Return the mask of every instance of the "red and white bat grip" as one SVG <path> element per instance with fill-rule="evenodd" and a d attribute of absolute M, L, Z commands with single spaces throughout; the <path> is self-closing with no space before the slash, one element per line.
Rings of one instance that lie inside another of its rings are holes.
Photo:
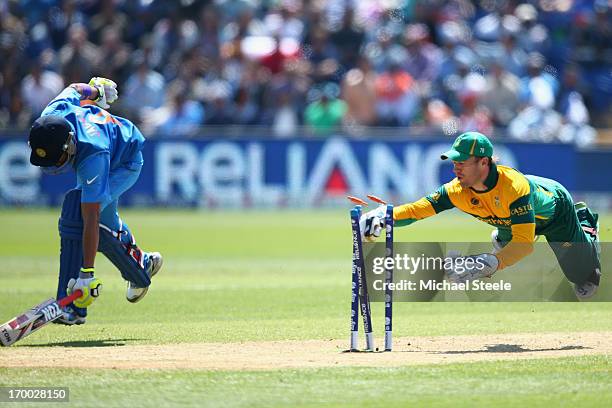
<path fill-rule="evenodd" d="M 57 302 L 60 307 L 64 307 L 68 305 L 83 295 L 83 294 L 82 290 L 78 289 L 70 295 L 63 298 L 57 301 Z"/>

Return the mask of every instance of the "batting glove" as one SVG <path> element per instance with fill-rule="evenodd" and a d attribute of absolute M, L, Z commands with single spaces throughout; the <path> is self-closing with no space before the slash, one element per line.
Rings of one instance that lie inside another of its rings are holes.
<path fill-rule="evenodd" d="M 117 84 L 112 80 L 100 77 L 93 77 L 89 83 L 90 86 L 96 88 L 98 92 L 98 98 L 93 101 L 100 107 L 104 109 L 108 109 L 113 102 L 115 102 L 118 98 Z"/>
<path fill-rule="evenodd" d="M 82 296 L 73 301 L 73 304 L 77 307 L 82 308 L 86 308 L 92 304 L 93 302 L 99 295 L 103 286 L 102 282 L 98 277 L 85 278 L 72 279 L 68 282 L 67 293 L 69 295 L 79 289 L 83 292 Z"/>
<path fill-rule="evenodd" d="M 362 215 L 360 219 L 360 228 L 361 234 L 363 239 L 369 242 L 375 242 L 380 235 L 385 226 L 386 205 L 381 205 L 375 209 L 368 212 Z"/>
<path fill-rule="evenodd" d="M 463 283 L 486 277 L 490 277 L 496 272 L 500 262 L 494 254 L 484 253 L 484 254 L 465 256 L 450 256 L 453 260 L 450 268 L 446 269 L 446 274 L 449 281 L 455 283 Z"/>

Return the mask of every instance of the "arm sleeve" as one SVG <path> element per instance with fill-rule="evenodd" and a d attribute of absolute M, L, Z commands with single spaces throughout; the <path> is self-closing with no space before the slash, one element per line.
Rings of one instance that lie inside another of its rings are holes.
<path fill-rule="evenodd" d="M 77 171 L 77 181 L 82 190 L 81 202 L 85 203 L 104 203 L 110 201 L 109 175 L 110 163 L 110 157 L 108 152 L 103 152 L 92 155 L 79 164 Z"/>
<path fill-rule="evenodd" d="M 500 263 L 498 269 L 502 269 L 515 263 L 533 252 L 533 244 L 535 237 L 535 213 L 528 194 L 519 198 L 510 204 L 510 211 L 511 229 L 512 237 L 510 242 L 496 255 Z"/>
<path fill-rule="evenodd" d="M 67 87 L 57 96 L 52 100 L 42 112 L 41 116 L 57 113 L 56 111 L 64 111 L 67 109 L 67 105 L 80 106 L 80 100 L 81 96 L 77 90 L 71 87 Z"/>
<path fill-rule="evenodd" d="M 445 186 L 443 185 L 433 193 L 412 203 L 402 205 L 394 208 L 394 220 L 396 226 L 404 226 L 409 225 L 418 220 L 432 216 L 440 212 L 454 207 L 448 196 Z"/>

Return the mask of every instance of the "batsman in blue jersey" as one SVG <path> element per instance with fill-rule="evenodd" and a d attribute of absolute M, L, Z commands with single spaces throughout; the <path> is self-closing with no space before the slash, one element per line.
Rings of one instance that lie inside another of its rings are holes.
<path fill-rule="evenodd" d="M 106 111 L 118 96 L 116 85 L 113 81 L 103 78 L 93 78 L 88 84 L 80 83 L 70 85 L 51 101 L 32 126 L 29 134 L 30 162 L 49 174 L 58 174 L 72 169 L 76 170 L 77 186 L 65 195 L 58 226 L 61 242 L 58 299 L 78 289 L 83 290 L 83 295 L 66 308 L 62 317 L 58 322 L 71 325 L 85 323 L 87 308 L 100 294 L 102 283 L 95 275 L 94 267 L 96 252 L 101 252 L 117 267 L 128 284 L 126 297 L 129 302 L 137 302 L 145 296 L 153 276 L 159 271 L 162 265 L 162 256 L 156 252 L 145 252 L 139 249 L 129 228 L 119 217 L 117 205 L 119 197 L 137 181 L 143 164 L 142 150 L 145 139 L 135 125 L 128 120 L 111 114 Z M 94 103 L 82 105 L 85 99 Z"/>

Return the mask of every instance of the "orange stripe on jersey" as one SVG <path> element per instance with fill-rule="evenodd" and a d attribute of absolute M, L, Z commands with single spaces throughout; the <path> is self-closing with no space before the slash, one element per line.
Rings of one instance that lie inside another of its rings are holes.
<path fill-rule="evenodd" d="M 98 124 L 102 124 L 113 123 L 118 125 L 122 124 L 114 118 L 111 114 L 104 110 L 100 110 L 95 114 L 90 114 L 88 118 L 91 122 Z"/>

